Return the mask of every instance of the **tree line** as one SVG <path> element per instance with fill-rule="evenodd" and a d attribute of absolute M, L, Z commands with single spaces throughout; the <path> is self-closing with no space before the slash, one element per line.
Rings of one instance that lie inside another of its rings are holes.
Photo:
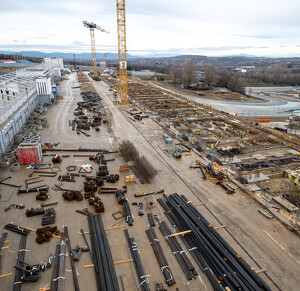
<path fill-rule="evenodd" d="M 175 66 L 172 66 L 169 72 L 173 80 L 173 84 L 182 84 L 186 88 L 193 88 L 202 90 L 209 89 L 215 85 L 222 86 L 236 92 L 244 93 L 245 83 L 243 79 L 239 73 L 234 72 L 230 72 L 227 68 L 223 67 L 215 67 L 211 65 L 206 65 L 202 67 L 197 67 L 194 61 L 190 60 L 185 65 L 183 68 Z M 200 75 L 196 72 L 200 70 L 203 72 L 203 75 L 198 76 Z"/>

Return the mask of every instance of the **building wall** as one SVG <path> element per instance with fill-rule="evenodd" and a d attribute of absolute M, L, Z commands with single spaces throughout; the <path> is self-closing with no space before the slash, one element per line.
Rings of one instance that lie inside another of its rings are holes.
<path fill-rule="evenodd" d="M 30 115 L 35 109 L 38 103 L 38 98 L 37 94 L 35 94 L 29 99 L 28 99 L 26 103 L 10 118 L 7 121 L 2 127 L 0 133 L 0 153 L 1 155 L 7 150 L 14 144 L 14 135 L 19 133 L 21 129 L 24 125 L 26 123 L 27 119 Z"/>
<path fill-rule="evenodd" d="M 58 65 L 59 68 L 62 69 L 64 68 L 63 62 L 63 58 L 47 57 L 45 57 L 44 60 L 45 63 L 52 63 Z"/>
<path fill-rule="evenodd" d="M 51 79 L 50 77 L 38 77 L 36 80 L 36 86 L 38 95 L 44 96 L 42 95 L 48 95 L 52 94 Z"/>

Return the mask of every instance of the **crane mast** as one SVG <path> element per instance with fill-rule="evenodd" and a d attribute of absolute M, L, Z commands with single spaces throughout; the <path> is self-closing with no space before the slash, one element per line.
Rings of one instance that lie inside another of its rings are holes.
<path fill-rule="evenodd" d="M 97 64 L 96 59 L 96 55 L 95 42 L 94 29 L 97 29 L 103 32 L 110 33 L 96 24 L 91 22 L 83 21 L 84 26 L 90 29 L 91 45 L 92 56 L 93 72 L 93 78 L 97 80 L 98 79 Z"/>
<path fill-rule="evenodd" d="M 98 77 L 97 66 L 96 57 L 95 40 L 94 32 L 94 28 L 90 28 L 91 45 L 92 57 L 93 71 L 93 75 L 94 79 L 97 79 Z"/>
<path fill-rule="evenodd" d="M 126 34 L 126 17 L 125 4 L 125 0 L 116 0 L 117 12 L 117 18 L 118 40 L 118 44 L 119 66 L 119 82 L 120 98 L 121 104 L 126 103 L 127 105 L 128 101 L 127 78 L 127 57 Z"/>

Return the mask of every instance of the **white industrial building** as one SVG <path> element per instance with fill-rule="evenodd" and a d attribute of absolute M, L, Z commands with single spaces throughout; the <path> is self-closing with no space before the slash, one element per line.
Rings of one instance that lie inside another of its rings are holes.
<path fill-rule="evenodd" d="M 61 71 L 63 68 L 63 58 L 45 58 L 43 63 L 33 66 L 31 66 L 0 75 L 0 154 L 2 154 L 14 143 L 14 135 L 18 133 L 26 122 L 29 116 L 38 104 L 51 104 L 55 101 L 55 97 L 52 91 L 52 85 L 53 83 L 61 80 Z"/>

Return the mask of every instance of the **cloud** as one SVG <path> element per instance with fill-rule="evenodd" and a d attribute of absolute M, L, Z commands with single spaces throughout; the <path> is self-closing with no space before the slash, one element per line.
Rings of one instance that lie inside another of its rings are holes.
<path fill-rule="evenodd" d="M 299 12 L 300 6 L 300 1 L 292 0 L 276 0 L 276 6 L 272 0 L 254 0 L 250 1 L 230 0 L 201 1 L 189 0 L 182 1 L 166 0 L 153 0 L 149 1 L 131 0 L 126 2 L 127 40 L 127 46 L 129 53 L 135 52 L 139 54 L 163 52 L 167 54 L 222 54 L 227 52 L 251 54 L 255 51 L 261 52 L 265 55 L 273 55 L 278 48 L 285 49 L 286 54 L 290 47 L 290 54 L 299 54 L 300 24 Z M 21 47 L 25 50 L 55 50 L 81 52 L 90 52 L 90 38 L 89 31 L 81 25 L 84 19 L 91 21 L 110 31 L 110 35 L 104 34 L 99 31 L 95 32 L 97 50 L 117 52 L 116 6 L 115 1 L 97 0 L 37 0 L 10 0 L 1 2 L 0 17 L 0 47 L 11 49 L 18 49 L 17 44 L 21 45 L 24 40 L 28 42 Z"/>
<path fill-rule="evenodd" d="M 254 35 L 246 35 L 240 34 L 236 36 L 248 38 L 265 39 L 281 38 L 284 36 L 277 36 L 268 34 Z"/>

